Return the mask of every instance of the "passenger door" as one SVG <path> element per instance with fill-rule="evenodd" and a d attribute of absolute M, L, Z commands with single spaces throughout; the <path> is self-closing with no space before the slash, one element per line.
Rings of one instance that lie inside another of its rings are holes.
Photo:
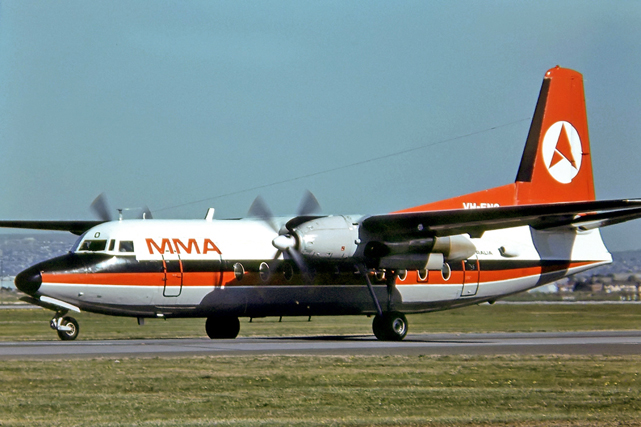
<path fill-rule="evenodd" d="M 182 261 L 179 254 L 164 254 L 163 257 L 164 282 L 163 295 L 165 297 L 176 297 L 180 295 L 182 290 L 184 273 Z"/>
<path fill-rule="evenodd" d="M 462 261 L 463 267 L 463 287 L 461 295 L 463 297 L 472 296 L 476 295 L 478 290 L 479 285 L 480 271 L 479 264 L 476 254 L 474 257 L 466 260 Z"/>

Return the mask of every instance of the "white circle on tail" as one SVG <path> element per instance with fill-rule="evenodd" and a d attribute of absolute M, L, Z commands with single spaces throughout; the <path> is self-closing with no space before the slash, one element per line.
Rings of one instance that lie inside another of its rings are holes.
<path fill-rule="evenodd" d="M 557 181 L 564 184 L 570 183 L 578 173 L 581 167 L 582 155 L 582 147 L 580 138 L 576 129 L 568 121 L 558 121 L 549 127 L 543 139 L 542 148 L 543 161 L 550 175 Z"/>

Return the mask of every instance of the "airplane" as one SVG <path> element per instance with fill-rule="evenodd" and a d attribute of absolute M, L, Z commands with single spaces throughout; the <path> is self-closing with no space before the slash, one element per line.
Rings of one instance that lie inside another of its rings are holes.
<path fill-rule="evenodd" d="M 514 183 L 386 214 L 372 215 L 320 215 L 315 197 L 308 193 L 297 215 L 274 218 L 260 196 L 254 203 L 247 218 L 217 220 L 211 207 L 204 219 L 167 220 L 144 218 L 88 221 L 0 221 L 0 227 L 63 230 L 81 235 L 67 254 L 30 266 L 15 277 L 15 286 L 26 295 L 23 300 L 56 312 L 50 324 L 63 341 L 77 338 L 80 325 L 67 313 L 83 311 L 136 318 L 141 325 L 146 318 L 205 318 L 205 331 L 211 339 L 234 339 L 240 331 L 240 317 L 351 315 L 373 316 L 373 333 L 381 341 L 402 341 L 408 332 L 407 314 L 451 309 L 486 302 L 531 289 L 613 261 L 600 236 L 600 228 L 641 217 L 641 198 L 597 201 L 595 197 L 582 74 L 559 66 L 546 71 Z"/>

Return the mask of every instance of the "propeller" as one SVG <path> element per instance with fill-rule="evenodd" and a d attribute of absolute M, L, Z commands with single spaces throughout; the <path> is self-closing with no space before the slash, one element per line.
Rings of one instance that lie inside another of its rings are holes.
<path fill-rule="evenodd" d="M 95 215 L 100 219 L 107 222 L 114 220 L 111 209 L 107 200 L 105 193 L 103 192 L 95 198 L 93 202 L 91 203 L 90 208 Z M 153 219 L 152 214 L 149 208 L 146 205 L 141 208 L 135 208 L 140 211 L 138 218 L 143 219 Z M 126 210 L 131 210 L 129 209 L 123 209 Z"/>
<path fill-rule="evenodd" d="M 153 219 L 152 213 L 147 205 L 144 205 L 141 209 L 141 219 Z"/>
<path fill-rule="evenodd" d="M 249 209 L 248 213 L 248 217 L 251 217 L 260 219 L 267 224 L 276 232 L 279 232 L 278 228 L 274 222 L 272 213 L 268 206 L 265 202 L 263 198 L 259 195 L 255 199 Z"/>
<path fill-rule="evenodd" d="M 298 216 L 307 216 L 312 215 L 319 214 L 322 210 L 318 201 L 314 195 L 307 189 L 306 192 L 302 199 L 298 209 Z"/>
<path fill-rule="evenodd" d="M 274 220 L 273 214 L 261 196 L 257 196 L 249 209 L 248 216 L 260 219 L 270 226 L 270 228 L 280 234 L 272 240 L 272 244 L 277 250 L 273 262 L 277 261 L 281 254 L 285 254 L 294 261 L 306 282 L 311 282 L 312 278 L 308 267 L 303 256 L 298 249 L 298 241 L 295 235 L 289 233 L 288 229 L 279 229 Z M 321 212 L 321 208 L 315 196 L 308 190 L 307 190 L 298 208 L 297 217 L 304 217 L 317 215 Z"/>
<path fill-rule="evenodd" d="M 113 219 L 111 212 L 112 212 L 108 204 L 105 193 L 103 192 L 96 197 L 91 204 L 90 208 L 95 215 L 100 219 L 106 221 L 112 221 Z"/>

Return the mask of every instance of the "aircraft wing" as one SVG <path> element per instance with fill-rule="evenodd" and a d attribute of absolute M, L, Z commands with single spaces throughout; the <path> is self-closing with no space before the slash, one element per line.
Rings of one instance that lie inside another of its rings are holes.
<path fill-rule="evenodd" d="M 458 235 L 467 233 L 472 237 L 479 237 L 486 231 L 527 225 L 537 229 L 549 229 L 562 227 L 586 230 L 623 222 L 641 217 L 641 199 L 628 199 L 626 200 L 592 201 L 548 204 L 511 206 L 477 209 L 463 209 L 377 215 L 366 218 L 362 223 L 363 230 L 370 234 L 387 241 L 398 241 L 423 237 Z"/>
<path fill-rule="evenodd" d="M 91 228 L 107 221 L 99 220 L 71 220 L 49 221 L 27 220 L 0 220 L 0 227 L 7 228 L 32 229 L 37 230 L 67 231 L 77 235 L 80 235 Z"/>

